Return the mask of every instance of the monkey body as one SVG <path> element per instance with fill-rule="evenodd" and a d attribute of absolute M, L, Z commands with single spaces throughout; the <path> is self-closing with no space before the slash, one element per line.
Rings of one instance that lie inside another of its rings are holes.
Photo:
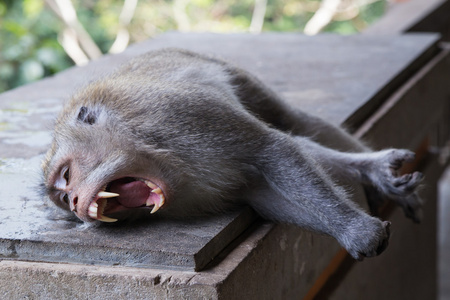
<path fill-rule="evenodd" d="M 335 178 L 340 177 L 360 183 L 367 189 L 369 201 L 376 202 L 384 198 L 392 199 L 404 208 L 406 214 L 417 222 L 420 217 L 421 202 L 415 191 L 421 180 L 421 174 L 416 173 L 398 176 L 398 170 L 404 161 L 412 159 L 413 155 L 409 151 L 392 149 L 374 153 L 342 130 L 306 113 L 289 108 L 277 95 L 248 73 L 217 59 L 178 49 L 165 49 L 139 56 L 114 73 L 89 85 L 74 95 L 64 108 L 56 122 L 54 140 L 43 164 L 45 187 L 51 199 L 58 205 L 74 212 L 82 221 L 91 222 L 96 220 L 109 222 L 122 217 L 124 211 L 150 210 L 169 217 L 189 217 L 223 211 L 235 205 L 248 204 L 265 218 L 279 222 L 290 223 L 333 236 L 357 259 L 378 254 L 386 247 L 389 235 L 389 224 L 366 214 L 352 203 L 343 188 L 335 184 Z"/>

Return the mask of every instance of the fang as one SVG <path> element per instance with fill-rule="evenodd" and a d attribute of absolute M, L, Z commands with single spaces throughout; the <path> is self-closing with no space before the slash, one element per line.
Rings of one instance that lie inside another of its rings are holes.
<path fill-rule="evenodd" d="M 101 191 L 99 192 L 98 192 L 97 196 L 100 198 L 110 198 L 117 197 L 120 195 L 116 193 L 107 192 L 105 191 Z"/>

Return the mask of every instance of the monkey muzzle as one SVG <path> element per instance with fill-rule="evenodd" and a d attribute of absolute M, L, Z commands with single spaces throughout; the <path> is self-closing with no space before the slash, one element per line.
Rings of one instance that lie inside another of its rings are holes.
<path fill-rule="evenodd" d="M 154 183 L 148 180 L 139 178 L 125 177 L 111 182 L 98 192 L 90 204 L 88 210 L 88 214 L 90 218 L 104 222 L 114 222 L 118 220 L 116 219 L 108 217 L 106 215 L 135 208 L 144 208 L 153 206 L 151 213 L 154 213 L 160 209 L 165 203 L 165 197 L 161 188 Z"/>

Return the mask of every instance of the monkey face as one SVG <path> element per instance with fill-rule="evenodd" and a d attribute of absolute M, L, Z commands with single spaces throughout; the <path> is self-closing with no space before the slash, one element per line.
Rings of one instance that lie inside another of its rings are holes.
<path fill-rule="evenodd" d="M 45 186 L 50 199 L 60 207 L 73 212 L 83 221 L 91 222 L 96 220 L 106 222 L 114 222 L 118 219 L 107 216 L 112 214 L 119 215 L 122 211 L 139 208 L 148 208 L 153 214 L 166 204 L 166 184 L 158 175 L 158 167 L 154 158 L 149 158 L 145 155 L 140 155 L 136 148 L 128 139 L 124 139 L 124 129 L 117 125 L 117 120 L 108 113 L 107 109 L 100 107 L 89 108 L 82 105 L 77 111 L 77 115 L 66 115 L 60 119 L 70 120 L 65 122 L 58 122 L 55 128 L 55 137 L 52 145 L 43 164 Z M 135 151 L 126 151 L 131 148 Z"/>

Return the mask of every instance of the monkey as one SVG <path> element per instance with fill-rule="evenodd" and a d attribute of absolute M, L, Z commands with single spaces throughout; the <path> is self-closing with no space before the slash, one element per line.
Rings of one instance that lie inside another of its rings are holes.
<path fill-rule="evenodd" d="M 367 213 L 352 201 L 348 190 L 340 184 L 339 177 L 360 184 L 365 188 L 369 204 L 387 200 L 395 201 L 413 221 L 419 222 L 422 214 L 422 201 L 417 192 L 423 178 L 420 172 L 401 174 L 399 170 L 405 162 L 414 160 L 414 153 L 404 149 L 389 149 L 374 151 L 342 129 L 306 112 L 290 106 L 277 94 L 250 73 L 222 59 L 181 49 L 167 48 L 146 53 L 133 59 L 115 71 L 88 84 L 74 94 L 64 106 L 55 122 L 52 143 L 42 163 L 43 183 L 46 194 L 58 206 L 74 214 L 85 223 L 114 222 L 144 211 L 146 215 L 157 214 L 165 218 L 186 218 L 221 213 L 238 206 L 249 205 L 263 218 L 276 222 L 290 224 L 333 237 L 357 260 L 378 255 L 387 247 L 391 224 Z"/>

